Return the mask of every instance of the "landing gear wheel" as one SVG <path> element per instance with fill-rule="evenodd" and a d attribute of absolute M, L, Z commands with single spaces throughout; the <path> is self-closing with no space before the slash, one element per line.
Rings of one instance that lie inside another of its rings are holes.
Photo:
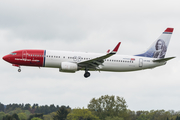
<path fill-rule="evenodd" d="M 21 72 L 21 69 L 18 69 L 18 72 Z"/>
<path fill-rule="evenodd" d="M 90 76 L 90 73 L 89 72 L 85 72 L 84 77 L 86 78 Z"/>

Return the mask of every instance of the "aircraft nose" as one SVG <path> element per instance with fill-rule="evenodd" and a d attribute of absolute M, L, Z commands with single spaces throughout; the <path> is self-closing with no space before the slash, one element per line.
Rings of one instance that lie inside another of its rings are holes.
<path fill-rule="evenodd" d="M 8 61 L 8 55 L 5 55 L 3 58 L 3 60 Z"/>

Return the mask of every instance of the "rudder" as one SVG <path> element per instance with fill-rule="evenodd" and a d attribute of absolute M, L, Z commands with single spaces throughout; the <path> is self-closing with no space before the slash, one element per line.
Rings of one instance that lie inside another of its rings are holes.
<path fill-rule="evenodd" d="M 174 28 L 167 28 L 161 35 L 150 47 L 146 52 L 141 54 L 135 55 L 136 56 L 148 57 L 153 58 L 164 58 L 167 51 L 167 48 L 169 44 L 171 36 L 173 32 Z"/>

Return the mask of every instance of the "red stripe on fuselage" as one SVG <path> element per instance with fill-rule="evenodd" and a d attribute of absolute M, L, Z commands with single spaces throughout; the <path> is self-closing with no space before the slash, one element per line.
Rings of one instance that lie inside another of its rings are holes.
<path fill-rule="evenodd" d="M 43 66 L 44 58 L 44 50 L 17 50 L 19 51 L 15 51 L 11 53 L 17 53 L 14 55 L 11 54 L 7 55 L 8 59 L 8 63 L 9 62 L 13 64 L 21 65 L 26 66 L 36 66 L 41 67 Z"/>

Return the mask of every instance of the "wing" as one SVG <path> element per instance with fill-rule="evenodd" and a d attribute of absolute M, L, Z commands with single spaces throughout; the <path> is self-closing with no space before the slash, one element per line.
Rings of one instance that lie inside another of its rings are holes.
<path fill-rule="evenodd" d="M 98 69 L 100 64 L 101 65 L 103 66 L 104 59 L 108 58 L 113 55 L 116 54 L 121 43 L 120 41 L 113 50 L 114 51 L 112 51 L 109 53 L 108 53 L 105 55 L 91 59 L 91 60 L 84 61 L 79 63 L 78 64 L 79 67 L 82 67 L 86 69 L 91 68 Z"/>

